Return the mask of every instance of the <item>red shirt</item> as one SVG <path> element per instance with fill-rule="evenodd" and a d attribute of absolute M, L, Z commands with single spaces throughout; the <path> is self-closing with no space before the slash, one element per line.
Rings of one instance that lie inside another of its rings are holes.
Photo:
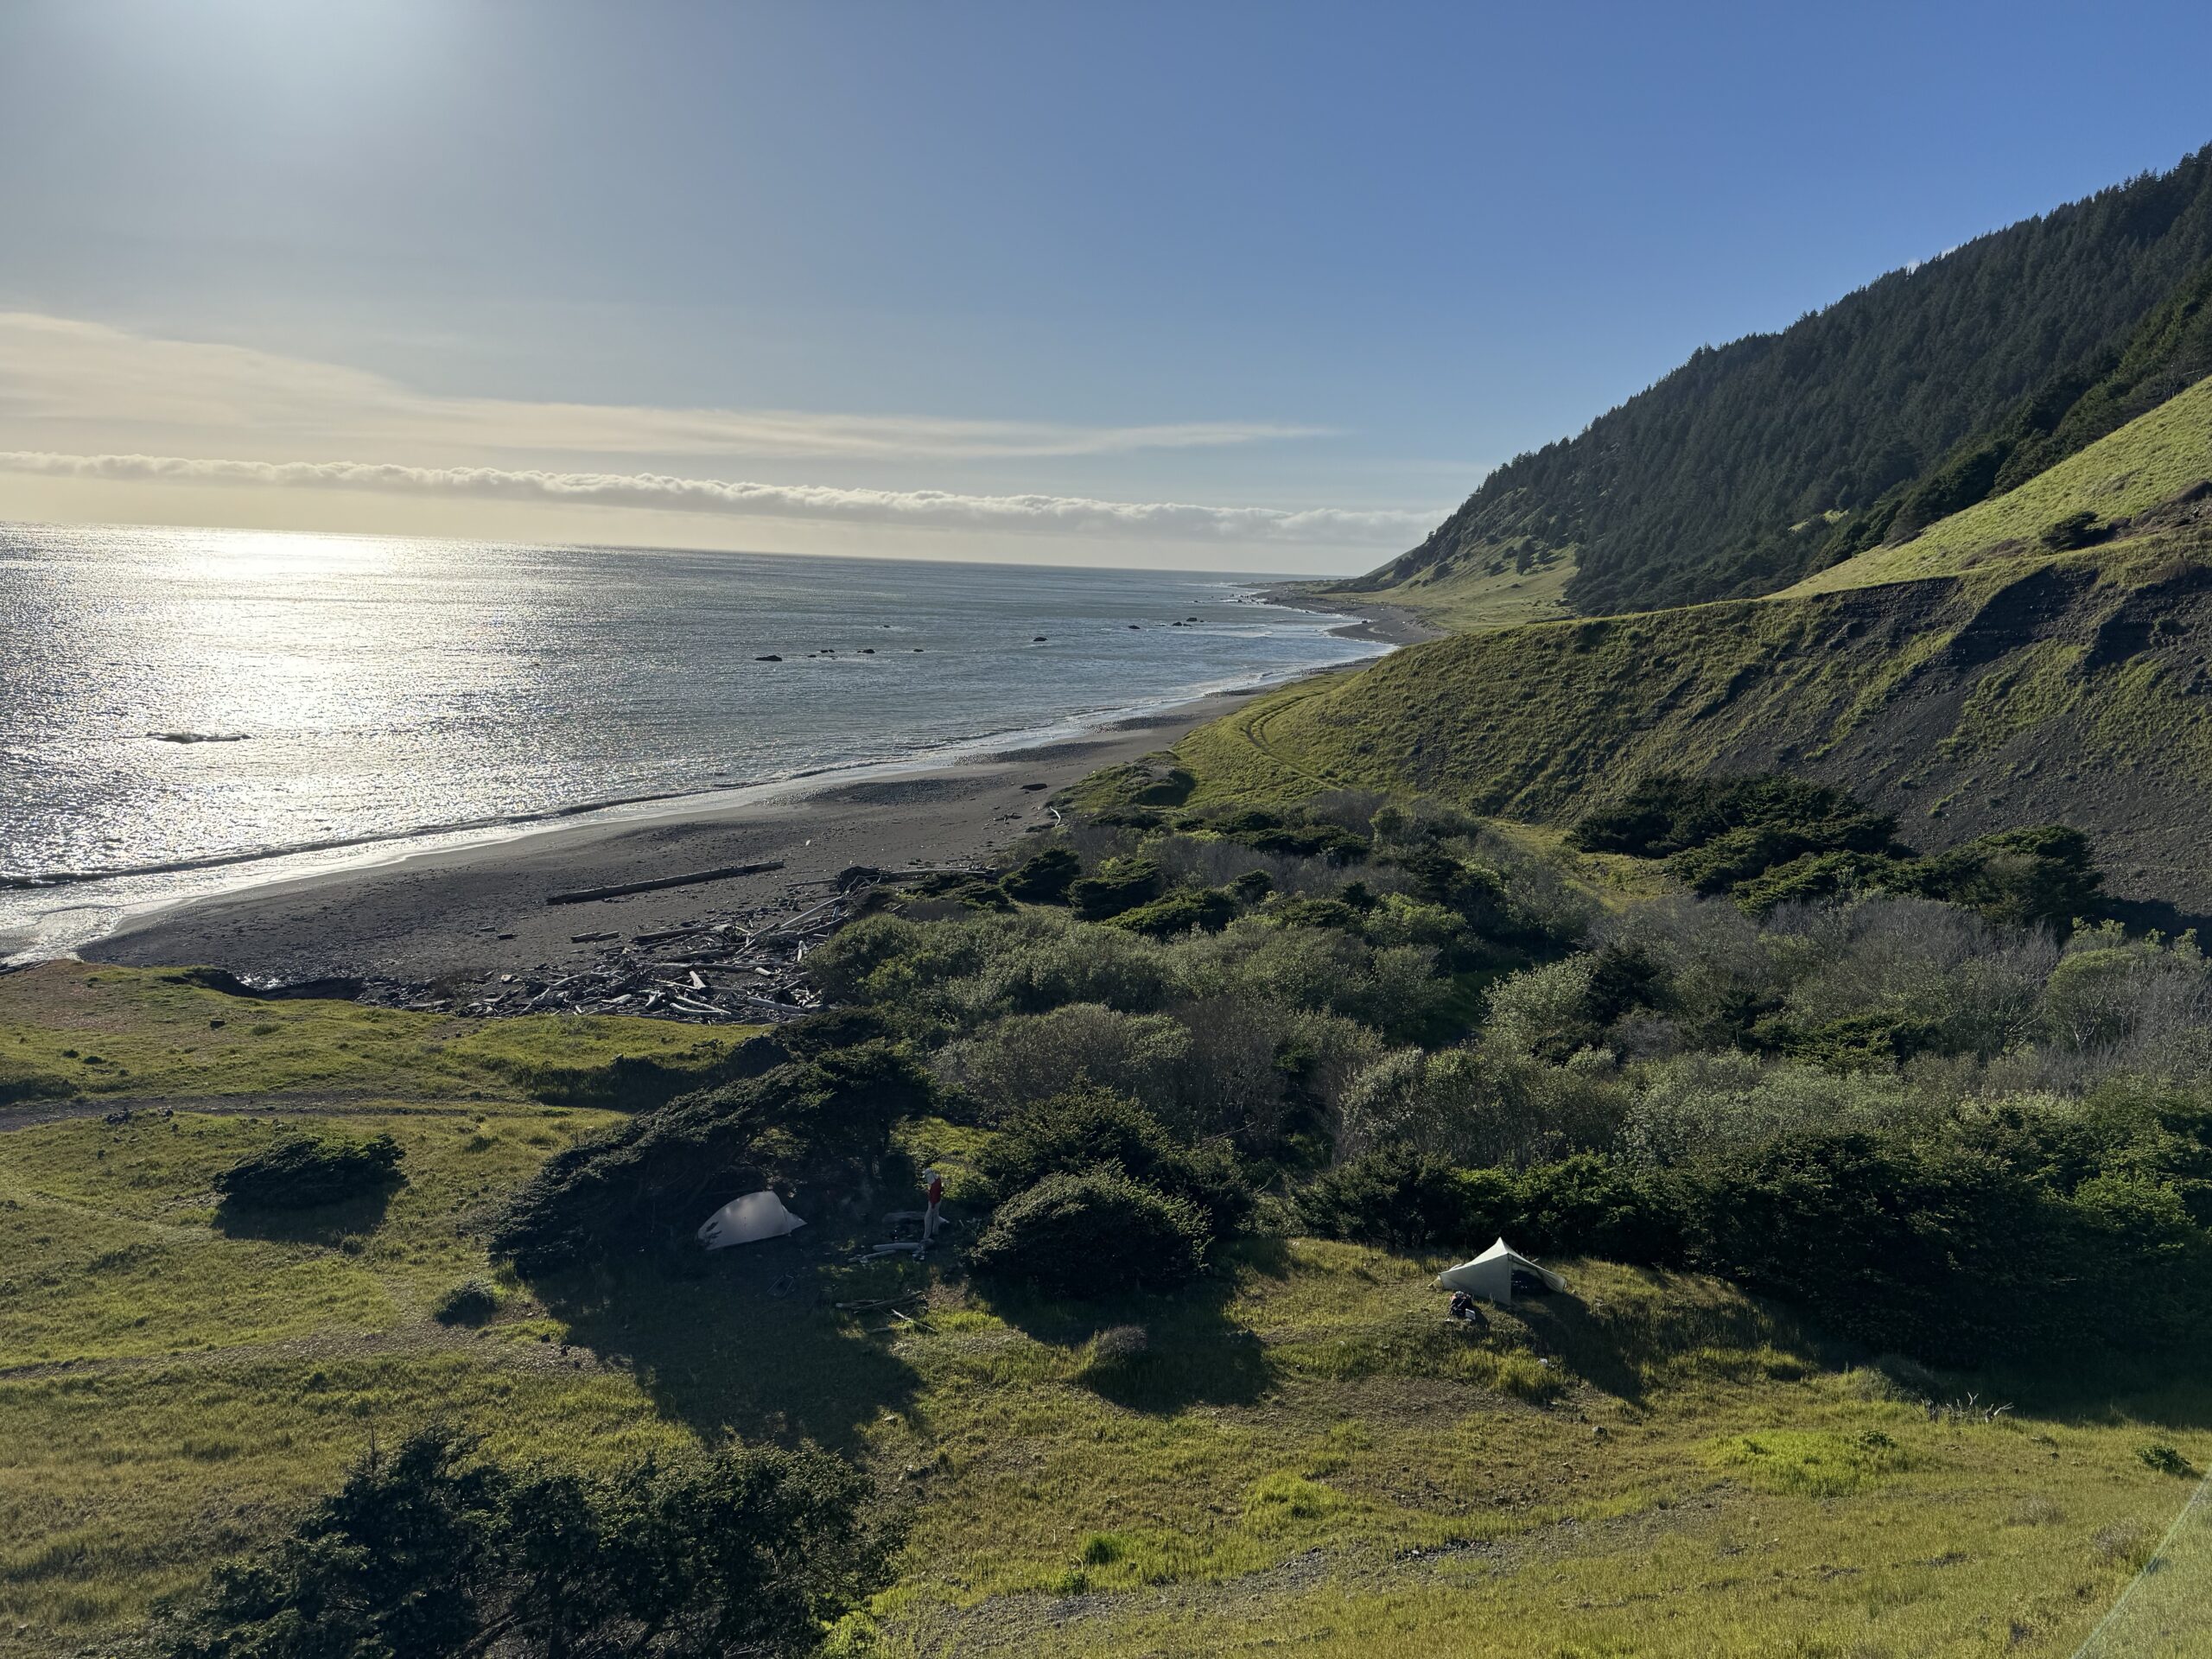
<path fill-rule="evenodd" d="M 932 1178 L 927 1188 L 927 1201 L 932 1206 L 938 1205 L 941 1201 L 943 1188 L 942 1178 Z"/>

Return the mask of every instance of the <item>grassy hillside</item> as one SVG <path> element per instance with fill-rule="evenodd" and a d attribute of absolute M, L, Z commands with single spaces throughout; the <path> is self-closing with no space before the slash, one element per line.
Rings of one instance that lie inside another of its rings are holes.
<path fill-rule="evenodd" d="M 1907 839 L 1936 847 L 2009 824 L 2063 820 L 2091 832 L 2117 891 L 2212 906 L 2212 871 L 2194 828 L 2212 807 L 2212 558 L 2199 544 L 2167 536 L 2063 556 L 2020 556 L 1950 575 L 1762 601 L 1738 601 L 1436 640 L 1398 652 L 1366 670 L 1293 686 L 1192 735 L 1176 752 L 1198 779 L 1197 798 L 1301 796 L 1342 786 L 1433 794 L 1478 812 L 1556 823 L 1654 771 L 1789 771 L 1840 783 L 1900 818 Z"/>
<path fill-rule="evenodd" d="M 1915 527 L 2031 475 L 2212 370 L 2204 299 L 2212 288 L 2212 157 L 2202 152 L 2165 175 L 2143 177 L 1885 276 L 1786 330 L 1707 350 L 1580 433 L 1501 467 L 1421 545 L 1345 589 L 1393 596 L 1416 586 L 1431 603 L 1481 586 L 1498 559 L 1567 553 L 1578 562 L 1566 595 L 1586 615 L 1768 593 L 1884 538 L 1899 520 Z"/>
<path fill-rule="evenodd" d="M 2006 825 L 2058 820 L 2093 832 L 2118 893 L 2212 907 L 2212 868 L 2194 833 L 2212 793 L 2212 378 L 2207 378 L 2012 491 L 1812 576 L 1775 598 L 1465 633 L 1401 652 L 1370 667 L 1288 686 L 1185 738 L 1176 754 L 1196 776 L 1194 800 L 1296 799 L 1343 786 L 1437 796 L 1484 814 L 1557 824 L 1653 772 L 1794 772 L 1839 783 L 1899 817 L 1909 841 L 1939 847 Z M 1448 611 L 1452 588 L 1436 583 L 1429 603 Z"/>
<path fill-rule="evenodd" d="M 949 1268 L 844 1268 L 834 1226 L 711 1261 L 687 1277 L 623 1269 L 503 1291 L 484 1327 L 440 1325 L 431 1309 L 452 1284 L 485 1273 L 484 1218 L 548 1152 L 607 1118 L 545 1106 L 400 1103 L 348 1122 L 402 1141 L 409 1183 L 392 1195 L 258 1228 L 221 1215 L 209 1189 L 217 1170 L 273 1133 L 263 1096 L 243 1091 L 237 1111 L 45 1123 L 0 1137 L 0 1655 L 105 1649 L 158 1595 L 194 1583 L 211 1559 L 266 1536 L 365 1450 L 441 1415 L 484 1435 L 496 1454 L 592 1465 L 721 1433 L 815 1440 L 858 1458 L 912 1522 L 896 1580 L 848 1635 L 872 1630 L 881 1653 L 1109 1653 L 1295 1643 L 1320 1652 L 2069 1653 L 2155 1546 L 2190 1490 L 2138 1453 L 2163 1440 L 2198 1465 L 2212 1458 L 2212 1399 L 2200 1388 L 2034 1396 L 2012 1382 L 1873 1369 L 1712 1280 L 1566 1262 L 1570 1294 L 1495 1315 L 1486 1334 L 1441 1325 L 1427 1278 L 1441 1260 L 1343 1243 L 1259 1238 L 1190 1291 L 1081 1306 L 976 1288 Z M 976 1133 L 918 1122 L 905 1131 L 918 1154 L 973 1154 Z M 928 1294 L 918 1322 L 836 1306 L 904 1287 Z M 111 1046 L 147 1034 L 120 996 L 108 1006 Z M 346 1007 L 297 1005 L 302 1020 L 349 1018 Z"/>
<path fill-rule="evenodd" d="M 1903 544 L 1872 550 L 1799 582 L 1784 598 L 1963 572 L 1989 561 L 2033 557 L 2071 540 L 2121 540 L 2162 533 L 2184 524 L 2212 525 L 2212 378 L 2208 378 L 2008 493 L 1943 518 Z"/>

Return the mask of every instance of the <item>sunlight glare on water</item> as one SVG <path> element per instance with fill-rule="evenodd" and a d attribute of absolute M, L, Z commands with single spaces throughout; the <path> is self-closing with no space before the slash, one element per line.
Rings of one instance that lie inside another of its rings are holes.
<path fill-rule="evenodd" d="M 562 812 L 588 804 L 731 787 L 824 767 L 925 756 L 955 744 L 1268 681 L 1371 653 L 1315 616 L 1238 601 L 1246 585 L 1217 575 L 904 563 L 242 531 L 0 525 L 0 955 L 43 914 L 143 899 L 145 876 L 219 864 L 234 884 L 241 859 Z"/>

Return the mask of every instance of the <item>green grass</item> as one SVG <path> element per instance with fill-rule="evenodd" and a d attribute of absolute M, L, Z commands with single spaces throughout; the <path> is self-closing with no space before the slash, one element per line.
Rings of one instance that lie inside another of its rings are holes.
<path fill-rule="evenodd" d="M 1842 783 L 1936 843 L 2020 823 L 2065 821 L 2095 836 L 2120 893 L 2200 906 L 2211 877 L 2192 827 L 2212 783 L 2212 659 L 2205 654 L 2208 551 L 2171 534 L 2067 554 L 1993 563 L 1951 577 L 1456 636 L 1408 648 L 1367 667 L 1287 687 L 1188 735 L 1173 753 L 1196 779 L 1192 800 L 1293 801 L 1337 788 L 1440 798 L 1480 815 L 1556 827 L 1655 771 L 1741 773 L 1782 770 Z"/>
<path fill-rule="evenodd" d="M 1778 596 L 1787 599 L 1860 587 L 1958 574 L 1989 561 L 2038 556 L 2044 532 L 2077 512 L 2090 512 L 2106 524 L 2137 518 L 2212 477 L 2212 380 L 2207 378 L 2018 487 L 1942 519 L 1899 546 L 1877 548 L 1810 577 Z"/>
<path fill-rule="evenodd" d="M 1520 569 L 1513 549 L 1474 548 L 1446 564 L 1426 566 L 1410 580 L 1373 591 L 1318 589 L 1319 595 L 1355 608 L 1363 599 L 1410 609 L 1427 621 L 1456 632 L 1479 632 L 1558 619 L 1571 614 L 1564 593 L 1576 569 L 1573 550 L 1547 551 L 1540 563 Z"/>
<path fill-rule="evenodd" d="M 505 1100 L 588 1095 L 618 1058 L 652 1062 L 672 1073 L 702 1072 L 750 1033 L 748 1027 L 715 1030 L 645 1019 L 540 1015 L 486 1022 L 326 1001 L 264 1001 L 232 996 L 200 986 L 179 971 L 54 962 L 0 976 L 0 1116 L 12 1103 L 71 1095 L 204 1097 L 338 1090 L 363 1096 Z"/>
<path fill-rule="evenodd" d="M 53 1123 L 0 1134 L 0 1653 L 52 1653 L 141 1618 L 150 1598 L 196 1583 L 210 1560 L 265 1537 L 291 1508 L 333 1484 L 376 1434 L 392 1438 L 439 1414 L 468 1423 L 512 1454 L 598 1457 L 678 1438 L 625 1375 L 559 1353 L 555 1328 L 524 1296 L 481 1335 L 436 1326 L 429 1312 L 447 1287 L 486 1268 L 480 1234 L 487 1206 L 564 1141 L 607 1118 L 556 1108 L 486 1105 L 480 1115 L 368 1111 L 348 1129 L 392 1132 L 404 1145 L 408 1183 L 385 1198 L 255 1223 L 219 1217 L 209 1185 L 216 1171 L 276 1130 L 266 1119 L 195 1114 Z"/>
<path fill-rule="evenodd" d="M 48 1122 L 0 1135 L 0 1655 L 58 1655 L 127 1632 L 155 1597 L 189 1587 L 213 1559 L 269 1536 L 365 1449 L 442 1415 L 480 1433 L 496 1455 L 596 1463 L 721 1433 L 823 1443 L 861 1459 L 912 1522 L 897 1580 L 851 1624 L 885 1652 L 1134 1653 L 1291 1643 L 1320 1652 L 2069 1653 L 2173 1518 L 2190 1487 L 2141 1454 L 2159 1441 L 2196 1468 L 2212 1460 L 2212 1390 L 2040 1397 L 2031 1384 L 1959 1378 L 1936 1393 L 2015 1400 L 2006 1416 L 1934 1410 L 1778 1313 L 1710 1279 L 1567 1261 L 1570 1295 L 1498 1312 L 1478 1334 L 1442 1322 L 1431 1260 L 1310 1239 L 1250 1242 L 1188 1293 L 1078 1306 L 969 1284 L 949 1263 L 842 1268 L 836 1218 L 677 1277 L 626 1268 L 519 1286 L 484 1258 L 487 1217 L 550 1150 L 608 1117 L 521 1102 L 363 1102 L 347 1130 L 397 1136 L 408 1183 L 384 1198 L 252 1225 L 217 1211 L 213 1174 L 276 1129 L 269 1105 L 247 1095 L 238 1109 Z M 501 1285 L 501 1310 L 482 1329 L 440 1325 L 434 1309 L 453 1285 L 482 1275 Z M 952 1167 L 955 1211 L 977 1131 L 918 1120 L 901 1144 Z M 837 1306 L 905 1287 L 929 1294 L 918 1323 Z M 1133 1324 L 1146 1339 L 1098 1340 Z"/>
<path fill-rule="evenodd" d="M 208 1203 L 209 1173 L 268 1126 L 223 1116 L 49 1123 L 0 1138 L 0 1240 L 44 1284 L 0 1325 L 0 1652 L 59 1652 L 137 1620 L 151 1597 L 189 1586 L 210 1559 L 264 1536 L 366 1447 L 442 1414 L 479 1430 L 499 1454 L 599 1460 L 721 1433 L 817 1440 L 863 1459 L 912 1518 L 899 1578 L 864 1615 L 883 1651 L 1116 1652 L 1274 1641 L 1392 1652 L 1573 1650 L 1753 1652 L 1773 1642 L 1909 1652 L 1982 1652 L 1987 1630 L 2027 1630 L 2011 1651 L 2067 1652 L 2186 1495 L 2139 1454 L 2151 1437 L 2212 1459 L 2202 1391 L 1980 1422 L 1937 1415 L 1827 1358 L 1816 1339 L 1713 1280 L 1563 1262 L 1573 1295 L 1491 1315 L 1489 1335 L 1446 1328 L 1428 1282 L 1439 1262 L 1321 1241 L 1263 1241 L 1233 1251 L 1223 1276 L 1182 1295 L 1086 1307 L 1000 1294 L 910 1268 L 838 1268 L 798 1243 L 712 1260 L 695 1280 L 623 1274 L 507 1289 L 505 1311 L 480 1332 L 435 1325 L 438 1294 L 486 1268 L 481 1217 L 553 1142 L 601 1122 L 594 1114 L 492 1105 L 479 1119 L 409 1113 L 365 1122 L 403 1138 L 410 1181 L 385 1205 L 257 1236 L 220 1228 Z M 905 1282 L 932 1289 L 918 1325 L 833 1307 Z M 1097 1333 L 1131 1322 L 1147 1327 L 1142 1354 L 1098 1354 Z M 156 1275 L 137 1252 L 175 1252 Z"/>

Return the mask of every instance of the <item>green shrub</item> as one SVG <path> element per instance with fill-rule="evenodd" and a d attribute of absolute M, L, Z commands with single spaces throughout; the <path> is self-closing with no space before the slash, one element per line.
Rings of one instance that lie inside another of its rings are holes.
<path fill-rule="evenodd" d="M 1355 934 L 1361 932 L 1363 921 L 1359 912 L 1338 898 L 1307 898 L 1280 899 L 1267 906 L 1262 913 L 1263 918 L 1274 926 L 1286 929 L 1333 930 Z"/>
<path fill-rule="evenodd" d="M 1262 903 L 1275 890 L 1274 880 L 1267 871 L 1255 868 L 1244 873 L 1228 884 L 1227 892 L 1242 905 L 1256 905 Z"/>
<path fill-rule="evenodd" d="M 2088 546 L 2105 537 L 2100 532 L 2099 514 L 2094 510 L 2082 510 L 2069 515 L 2046 527 L 2039 538 L 2041 546 L 2052 551 L 2067 551 Z"/>
<path fill-rule="evenodd" d="M 215 1189 L 225 1202 L 242 1209 L 284 1210 L 309 1208 L 365 1196 L 398 1184 L 402 1149 L 389 1134 L 360 1142 L 293 1134 L 280 1138 L 261 1151 L 245 1157 L 215 1178 Z"/>
<path fill-rule="evenodd" d="M 1281 812 L 1255 807 L 1190 814 L 1182 822 L 1185 829 L 1207 832 L 1223 840 L 1281 856 L 1320 858 L 1333 863 L 1356 862 L 1365 858 L 1371 849 L 1368 838 L 1340 824 L 1297 813 Z"/>
<path fill-rule="evenodd" d="M 1641 1265 L 1669 1265 L 1681 1261 L 1685 1254 L 1684 1219 L 1677 1196 L 1652 1174 L 1621 1160 L 1588 1154 L 1530 1166 L 1513 1176 L 1494 1197 L 1480 1184 L 1470 1183 L 1468 1203 L 1484 1222 L 1473 1230 L 1510 1236 L 1519 1249 L 1538 1253 L 1598 1256 Z"/>
<path fill-rule="evenodd" d="M 218 1568 L 204 1592 L 167 1621 L 159 1643 L 170 1659 L 328 1659 L 334 1656 L 653 1654 L 662 1659 L 706 1659 L 726 1653 L 794 1656 L 816 1651 L 822 1627 L 883 1580 L 889 1540 L 863 1520 L 868 1482 L 839 1460 L 817 1449 L 733 1448 L 714 1452 L 667 1452 L 600 1477 L 547 1469 L 520 1472 L 472 1460 L 472 1445 L 435 1427 L 355 1468 L 340 1491 L 313 1506 L 287 1535 L 251 1558 Z"/>
<path fill-rule="evenodd" d="M 1839 851 L 1808 852 L 1736 881 L 1731 892 L 1738 906 L 1751 916 L 1764 918 L 1784 903 L 1819 904 L 1858 891 L 1902 890 L 1912 862 L 1883 855 Z"/>
<path fill-rule="evenodd" d="M 1119 913 L 1108 925 L 1155 938 L 1166 938 L 1194 931 L 1217 932 L 1225 928 L 1236 914 L 1236 903 L 1230 894 L 1220 889 L 1183 889 Z"/>
<path fill-rule="evenodd" d="M 1815 1025 L 1799 1024 L 1777 1017 L 1760 1020 L 1754 1028 L 1753 1037 L 1777 1052 L 1832 1071 L 1850 1071 L 1892 1068 L 1922 1053 L 1939 1051 L 1945 1033 L 1936 1022 L 1885 1008 Z"/>
<path fill-rule="evenodd" d="M 1446 1246 L 1473 1249 L 1502 1235 L 1519 1248 L 1534 1252 L 1598 1255 L 1633 1263 L 1659 1266 L 1682 1260 L 1686 1244 L 1679 1198 L 1658 1180 L 1625 1163 L 1598 1154 L 1583 1154 L 1516 1172 L 1501 1168 L 1458 1169 L 1440 1159 L 1391 1147 L 1351 1161 L 1308 1185 L 1296 1198 L 1300 1221 L 1313 1233 L 1411 1249 Z"/>
<path fill-rule="evenodd" d="M 1192 1046 L 1188 1027 L 1166 1014 L 1127 1014 L 1096 1003 L 1069 1002 L 1044 1014 L 1008 1015 L 940 1050 L 934 1062 L 938 1071 L 977 1102 L 983 1122 L 1068 1091 L 1072 1078 L 1139 1098 L 1154 1097 L 1169 1091 Z"/>
<path fill-rule="evenodd" d="M 1745 779 L 1700 779 L 1675 774 L 1654 774 L 1637 781 L 1619 801 L 1586 814 L 1569 831 L 1569 842 L 1585 850 L 1664 859 L 1742 830 L 1795 828 L 1802 832 L 1823 825 L 1826 846 L 1877 851 L 1887 846 L 1894 823 L 1869 813 L 1846 791 L 1779 774 Z"/>
<path fill-rule="evenodd" d="M 1465 1185 L 1459 1172 L 1441 1158 L 1387 1147 L 1351 1160 L 1323 1174 L 1298 1192 L 1296 1200 L 1300 1224 L 1312 1234 L 1410 1249 L 1454 1243 L 1468 1236 L 1471 1217 Z"/>
<path fill-rule="evenodd" d="M 2183 1453 L 2170 1440 L 2158 1440 L 2142 1444 L 2136 1448 L 2136 1455 L 2144 1465 L 2158 1472 L 2181 1478 L 2193 1478 L 2196 1472 Z"/>
<path fill-rule="evenodd" d="M 1220 1238 L 1240 1230 L 1251 1216 L 1255 1198 L 1231 1153 L 1219 1144 L 1195 1147 L 1183 1144 L 1138 1103 L 1104 1089 L 1083 1086 L 1017 1112 L 978 1156 L 979 1169 L 997 1192 L 1012 1197 L 1053 1174 L 1076 1174 L 1110 1167 L 1192 1204 L 1205 1217 L 1209 1236 Z"/>
<path fill-rule="evenodd" d="M 1080 919 L 1094 921 L 1113 918 L 1160 896 L 1164 883 L 1157 861 L 1147 856 L 1108 859 L 1094 874 L 1073 882 L 1068 890 L 1069 902 Z"/>
<path fill-rule="evenodd" d="M 442 1324 L 476 1325 L 487 1322 L 499 1309 L 500 1299 L 496 1287 L 485 1278 L 478 1277 L 467 1280 L 451 1288 L 440 1299 L 434 1310 L 434 1318 Z"/>
<path fill-rule="evenodd" d="M 1038 904 L 1058 904 L 1065 902 L 1071 885 L 1081 875 L 1081 861 L 1072 850 L 1065 848 L 1051 848 L 1031 857 L 1004 877 L 1001 884 L 1007 896 L 1019 901 Z"/>
<path fill-rule="evenodd" d="M 1699 893 L 1717 895 L 1759 878 L 1770 871 L 1815 855 L 1854 854 L 1871 858 L 1890 847 L 1894 820 L 1872 812 L 1840 810 L 1828 817 L 1800 821 L 1758 823 L 1731 829 L 1671 855 L 1666 862 L 1669 872 Z"/>
<path fill-rule="evenodd" d="M 1696 1170 L 1684 1194 L 1694 1259 L 1753 1290 L 1783 1297 L 1816 1313 L 1831 1328 L 1878 1351 L 1897 1350 L 1939 1363 L 1970 1362 L 2051 1329 L 2073 1274 L 2062 1222 L 2034 1184 L 1994 1157 L 1939 1141 L 1847 1133 L 1792 1135 Z"/>
<path fill-rule="evenodd" d="M 2050 824 L 1985 836 L 1922 861 L 1903 878 L 1904 889 L 1974 909 L 1990 920 L 2015 926 L 2049 925 L 2063 931 L 2077 919 L 2098 915 L 2101 902 L 2101 876 L 2094 865 L 2092 842 L 2084 833 L 2062 825 Z"/>
<path fill-rule="evenodd" d="M 1207 1222 L 1198 1208 L 1113 1168 L 1051 1175 L 1000 1207 L 969 1257 L 977 1272 L 1025 1282 L 1055 1296 L 1089 1297 L 1144 1289 L 1165 1289 L 1187 1282 L 1205 1272 L 1208 1243 Z"/>

